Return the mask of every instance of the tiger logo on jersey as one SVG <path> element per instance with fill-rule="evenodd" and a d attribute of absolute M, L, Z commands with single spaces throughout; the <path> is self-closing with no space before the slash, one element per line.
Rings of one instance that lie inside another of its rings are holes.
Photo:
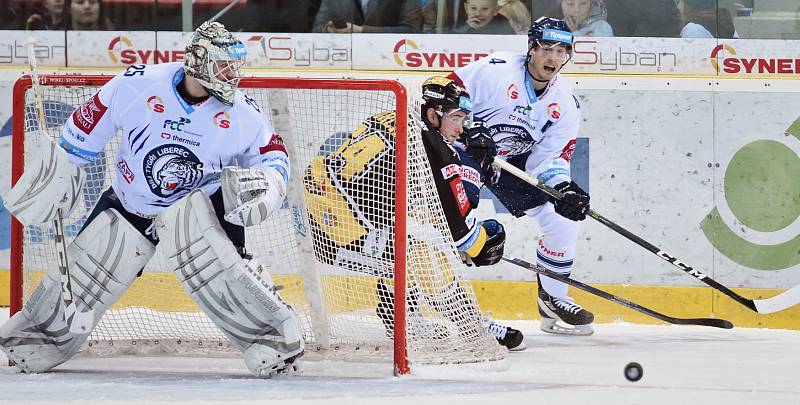
<path fill-rule="evenodd" d="M 197 188 L 203 177 L 202 164 L 195 154 L 181 145 L 167 144 L 158 147 L 148 152 L 143 160 L 143 170 L 148 186 L 154 194 L 164 198 L 171 197 L 182 191 L 189 191 Z"/>

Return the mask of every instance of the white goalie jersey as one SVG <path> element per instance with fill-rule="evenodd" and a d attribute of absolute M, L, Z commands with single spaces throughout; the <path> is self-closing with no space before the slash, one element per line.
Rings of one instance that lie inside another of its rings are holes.
<path fill-rule="evenodd" d="M 289 160 L 283 141 L 275 132 L 258 103 L 238 90 L 233 106 L 228 106 L 211 97 L 199 105 L 190 105 L 178 94 L 176 87 L 184 77 L 183 62 L 155 65 L 132 65 L 111 80 L 74 112 L 65 125 L 59 143 L 74 164 L 83 165 L 99 157 L 105 145 L 122 130 L 118 155 L 114 157 L 115 175 L 112 186 L 124 207 L 129 211 L 143 217 L 154 217 L 194 189 L 201 187 L 209 196 L 219 189 L 222 167 L 235 166 L 246 168 L 273 167 L 288 184 Z"/>

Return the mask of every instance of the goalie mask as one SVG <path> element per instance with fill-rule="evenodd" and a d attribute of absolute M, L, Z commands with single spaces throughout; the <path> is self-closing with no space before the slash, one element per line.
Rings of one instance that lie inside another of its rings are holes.
<path fill-rule="evenodd" d="M 233 105 L 235 91 L 242 76 L 245 61 L 246 51 L 244 44 L 230 33 L 222 24 L 215 22 L 205 22 L 195 31 L 189 44 L 186 49 L 184 70 L 187 75 L 197 79 L 216 99 L 229 106 Z"/>

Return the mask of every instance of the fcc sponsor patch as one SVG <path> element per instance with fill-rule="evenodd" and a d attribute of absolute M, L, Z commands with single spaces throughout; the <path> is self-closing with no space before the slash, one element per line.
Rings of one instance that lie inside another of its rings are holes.
<path fill-rule="evenodd" d="M 288 155 L 284 142 L 281 136 L 277 134 L 273 134 L 269 142 L 266 146 L 259 147 L 259 154 L 265 154 L 269 152 L 278 151 Z"/>
<path fill-rule="evenodd" d="M 99 97 L 99 94 L 95 94 L 92 98 L 88 100 L 77 109 L 73 114 L 73 122 L 77 128 L 81 129 L 86 135 L 90 134 L 107 110 L 107 107 L 103 105 Z"/>

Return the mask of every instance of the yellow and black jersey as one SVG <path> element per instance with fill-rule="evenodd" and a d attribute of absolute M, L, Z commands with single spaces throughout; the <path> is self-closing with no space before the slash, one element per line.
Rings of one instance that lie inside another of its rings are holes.
<path fill-rule="evenodd" d="M 395 111 L 376 114 L 363 121 L 354 132 L 345 138 L 340 146 L 333 152 L 313 159 L 304 176 L 304 186 L 310 217 L 318 229 L 339 248 L 362 241 L 372 230 L 390 228 L 394 220 L 395 160 Z"/>
<path fill-rule="evenodd" d="M 316 239 L 325 238 L 335 245 L 324 248 L 335 256 L 336 249 L 347 247 L 361 251 L 366 245 L 373 245 L 367 239 L 377 239 L 382 232 L 393 228 L 395 204 L 395 111 L 376 114 L 363 121 L 354 132 L 345 138 L 340 146 L 332 153 L 314 158 L 305 174 L 304 185 L 308 208 Z M 422 136 L 426 154 L 433 172 L 433 177 L 448 225 L 459 249 L 471 253 L 476 247 L 479 251 L 486 239 L 486 235 L 472 214 L 472 207 L 461 179 L 468 171 L 470 176 L 479 176 L 474 169 L 462 166 L 457 153 L 436 131 L 427 129 L 423 124 Z M 364 252 L 379 257 L 382 252 Z"/>

